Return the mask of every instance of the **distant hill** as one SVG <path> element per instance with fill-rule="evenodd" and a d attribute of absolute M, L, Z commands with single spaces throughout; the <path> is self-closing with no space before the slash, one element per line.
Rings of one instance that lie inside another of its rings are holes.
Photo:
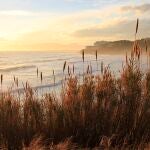
<path fill-rule="evenodd" d="M 129 52 L 131 51 L 133 47 L 133 42 L 135 41 L 125 40 L 120 40 L 116 41 L 99 41 L 95 42 L 93 46 L 87 46 L 85 49 L 85 53 L 95 53 L 96 49 L 98 52 L 98 53 L 103 54 L 124 54 L 126 51 Z M 138 40 L 142 49 L 144 50 L 145 48 L 145 40 L 147 41 L 148 49 L 150 49 L 150 38 L 146 38 Z"/>

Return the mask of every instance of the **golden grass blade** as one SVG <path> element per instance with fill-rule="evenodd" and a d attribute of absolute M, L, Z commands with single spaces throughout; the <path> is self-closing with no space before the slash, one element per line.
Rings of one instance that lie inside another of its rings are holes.
<path fill-rule="evenodd" d="M 15 84 L 16 80 L 15 76 L 14 75 L 14 79 L 13 77 L 14 81 Z"/>
<path fill-rule="evenodd" d="M 56 82 L 55 74 L 54 77 L 54 87 Z"/>
<path fill-rule="evenodd" d="M 90 63 L 90 73 L 92 74 L 93 73 L 92 69 L 92 65 Z"/>
<path fill-rule="evenodd" d="M 36 74 L 37 72 L 37 76 L 38 78 L 38 74 L 39 72 L 37 67 Z"/>
<path fill-rule="evenodd" d="M 41 82 L 42 84 L 43 79 L 43 75 L 42 71 L 40 75 Z"/>
<path fill-rule="evenodd" d="M 75 68 L 73 63 L 73 75 L 75 72 Z"/>
<path fill-rule="evenodd" d="M 63 67 L 63 73 L 64 73 L 66 66 L 66 62 L 65 60 Z"/>
<path fill-rule="evenodd" d="M 54 87 L 55 85 L 55 71 L 53 69 L 53 75 Z"/>
<path fill-rule="evenodd" d="M 1 74 L 1 86 L 3 82 L 3 74 Z"/>
<path fill-rule="evenodd" d="M 16 84 L 18 88 L 19 83 L 18 78 L 16 78 Z"/>
<path fill-rule="evenodd" d="M 88 64 L 87 70 L 87 74 L 89 74 L 90 70 L 89 66 Z"/>
<path fill-rule="evenodd" d="M 104 69 L 104 65 L 102 60 L 101 65 L 101 74 L 103 74 Z"/>
<path fill-rule="evenodd" d="M 83 63 L 85 59 L 84 56 L 84 49 L 82 52 L 82 57 Z"/>
<path fill-rule="evenodd" d="M 128 56 L 126 51 L 126 64 L 128 64 Z"/>
<path fill-rule="evenodd" d="M 68 64 L 68 74 L 70 77 L 70 68 Z"/>
<path fill-rule="evenodd" d="M 96 53 L 96 62 L 97 60 L 98 54 L 97 53 L 97 49 L 95 55 Z"/>
<path fill-rule="evenodd" d="M 145 39 L 145 47 L 146 53 L 148 49 L 147 42 Z"/>
<path fill-rule="evenodd" d="M 139 19 L 137 17 L 136 29 L 136 33 L 134 34 L 137 34 L 138 30 L 139 23 Z"/>
<path fill-rule="evenodd" d="M 26 82 L 26 89 L 28 89 L 28 82 Z"/>

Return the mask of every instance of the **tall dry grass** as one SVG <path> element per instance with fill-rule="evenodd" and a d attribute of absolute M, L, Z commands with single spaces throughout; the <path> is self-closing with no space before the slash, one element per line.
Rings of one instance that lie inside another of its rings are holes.
<path fill-rule="evenodd" d="M 127 60 L 119 77 L 115 77 L 111 72 L 108 67 L 104 67 L 103 74 L 97 75 L 95 76 L 90 73 L 84 75 L 84 79 L 82 83 L 80 83 L 75 75 L 71 74 L 68 79 L 66 79 L 67 84 L 65 85 L 61 95 L 61 99 L 58 100 L 53 94 L 47 94 L 41 99 L 35 96 L 33 89 L 27 86 L 22 100 L 17 99 L 17 97 L 12 96 L 9 92 L 1 94 L 0 99 L 0 145 L 9 149 L 21 149 L 24 147 L 33 146 L 31 142 L 35 136 L 43 136 L 43 147 L 53 144 L 55 146 L 60 142 L 72 136 L 72 142 L 77 144 L 81 147 L 103 147 L 107 148 L 114 147 L 114 148 L 129 147 L 132 149 L 147 145 L 150 141 L 150 74 L 149 70 L 146 74 L 142 73 L 135 57 Z"/>

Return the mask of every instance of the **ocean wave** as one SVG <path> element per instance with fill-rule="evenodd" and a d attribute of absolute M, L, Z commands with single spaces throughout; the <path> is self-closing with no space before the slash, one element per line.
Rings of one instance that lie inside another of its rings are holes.
<path fill-rule="evenodd" d="M 50 88 L 57 87 L 61 86 L 63 80 L 61 80 L 59 81 L 54 84 L 55 83 L 50 84 L 40 85 L 35 86 L 31 86 L 32 89 L 36 91 L 39 90 L 37 91 L 44 89 Z M 20 94 L 25 92 L 25 88 L 21 87 L 16 89 L 12 89 L 8 92 L 14 93 L 18 92 L 17 93 L 19 92 Z M 2 93 L 1 91 L 0 94 Z M 4 91 L 3 90 L 3 92 L 4 92 Z M 45 92 L 46 94 L 46 91 Z"/>
<path fill-rule="evenodd" d="M 76 57 L 71 57 L 69 58 L 62 58 L 50 59 L 46 59 L 38 60 L 28 61 L 28 63 L 38 63 L 51 62 L 64 61 L 70 60 Z"/>
<path fill-rule="evenodd" d="M 20 70 L 25 69 L 29 69 L 36 68 L 36 66 L 34 65 L 24 65 L 20 66 L 13 66 L 6 68 L 0 68 L 0 72 L 7 72 Z"/>

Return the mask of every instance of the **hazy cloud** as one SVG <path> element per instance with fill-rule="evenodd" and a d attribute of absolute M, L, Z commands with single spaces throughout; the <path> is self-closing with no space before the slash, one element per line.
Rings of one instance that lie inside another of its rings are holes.
<path fill-rule="evenodd" d="M 0 42 L 8 41 L 4 38 L 2 37 L 0 37 L 0 38 Z"/>
<path fill-rule="evenodd" d="M 102 7 L 95 7 L 84 9 L 80 8 L 80 11 L 63 12 L 43 11 L 23 10 L 20 7 L 20 10 L 0 10 L 0 20 L 1 18 L 0 31 L 1 35 L 0 36 L 6 38 L 9 42 L 1 42 L 0 47 L 10 49 L 35 49 L 39 48 L 48 50 L 49 49 L 80 49 L 87 45 L 91 44 L 98 40 L 108 40 L 129 39 L 133 39 L 134 37 L 136 23 L 136 19 L 139 18 L 140 21 L 139 26 L 139 37 L 150 37 L 150 15 L 149 17 L 150 3 L 140 4 L 135 5 L 128 3 L 130 5 L 121 5 L 116 2 L 117 0 L 111 0 L 115 5 L 109 5 Z M 92 0 L 90 2 L 98 1 L 103 2 L 100 0 Z M 73 3 L 71 8 L 75 6 Z M 69 1 L 76 1 L 74 0 L 66 0 Z M 86 1 L 85 0 L 81 0 L 81 2 Z"/>
<path fill-rule="evenodd" d="M 146 4 L 135 6 L 125 6 L 121 7 L 121 10 L 124 11 L 138 11 L 143 13 L 148 12 L 150 11 L 150 4 L 148 3 Z"/>
<path fill-rule="evenodd" d="M 38 14 L 28 11 L 18 10 L 8 10 L 6 11 L 0 11 L 0 15 L 7 16 L 34 16 Z"/>
<path fill-rule="evenodd" d="M 101 37 L 105 39 L 108 38 L 108 40 L 111 36 L 111 39 L 114 35 L 114 37 L 120 39 L 118 38 L 124 39 L 122 38 L 126 39 L 134 37 L 135 30 L 136 20 L 123 20 L 119 22 L 117 23 L 119 24 L 115 24 L 109 27 L 103 28 L 98 27 L 85 29 L 78 30 L 73 33 L 73 37 L 74 36 L 81 38 L 86 38 Z M 150 19 L 142 19 L 144 20 L 140 20 L 139 31 L 141 37 L 148 37 L 150 34 L 149 26 L 150 24 Z"/>

